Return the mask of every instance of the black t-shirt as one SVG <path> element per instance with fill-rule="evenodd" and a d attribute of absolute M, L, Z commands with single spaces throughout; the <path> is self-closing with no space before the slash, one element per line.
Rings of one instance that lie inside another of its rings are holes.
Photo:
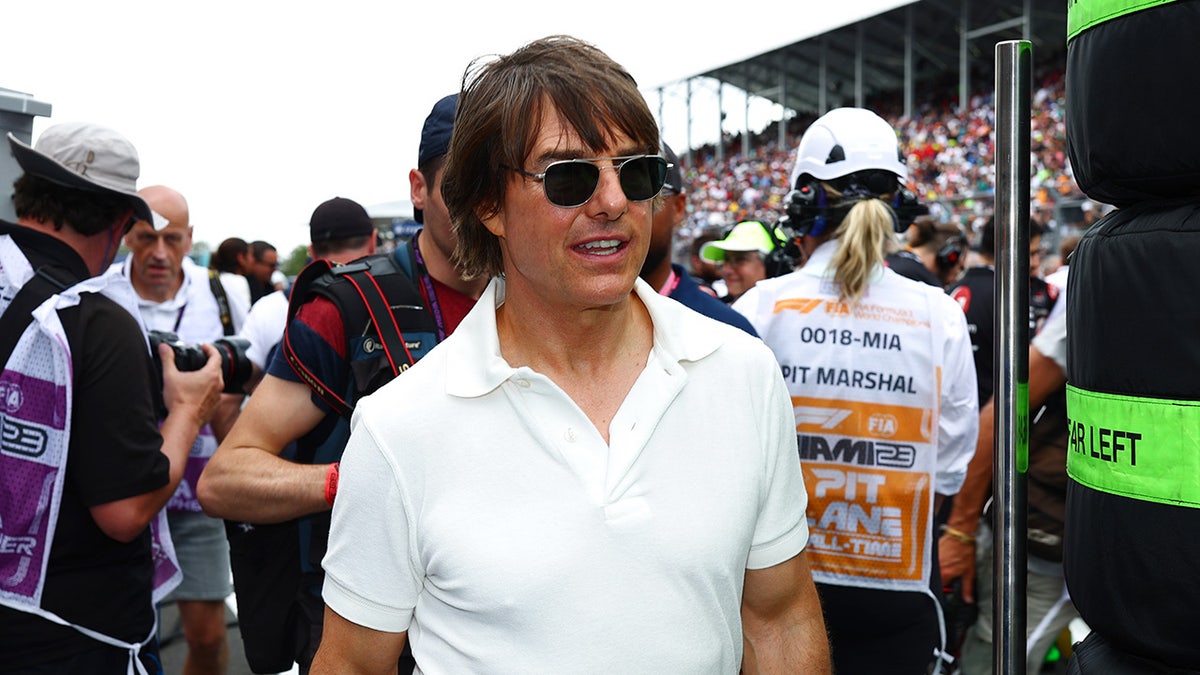
<path fill-rule="evenodd" d="M 994 329 L 994 292 L 995 270 L 990 267 L 974 267 L 966 270 L 957 282 L 951 286 L 949 293 L 958 303 L 965 313 L 976 371 L 979 402 L 981 408 L 993 395 Z"/>
<path fill-rule="evenodd" d="M 897 273 L 908 278 L 940 288 L 944 287 L 941 280 L 931 271 L 925 265 L 915 254 L 908 250 L 905 250 L 888 255 L 885 259 L 886 264 Z"/>
<path fill-rule="evenodd" d="M 145 493 L 168 483 L 169 461 L 162 451 L 155 404 L 158 385 L 139 325 L 127 311 L 103 295 L 83 293 L 79 305 L 59 312 L 71 348 L 74 382 L 71 428 L 65 485 L 43 593 L 43 607 L 69 621 L 130 642 L 140 642 L 150 634 L 154 619 L 151 597 L 152 562 L 149 529 L 127 544 L 108 538 L 92 519 L 89 507 Z M 96 648 L 99 643 L 77 631 L 17 610 L 0 606 L 0 671 L 14 670 Z M 0 234 L 10 234 L 34 267 L 52 263 L 78 280 L 90 276 L 78 254 L 57 239 L 0 222 Z"/>
<path fill-rule="evenodd" d="M 969 268 L 949 289 L 948 293 L 958 302 L 966 315 L 976 371 L 980 408 L 992 397 L 994 390 L 993 374 L 994 360 L 994 286 L 996 277 L 994 268 L 987 266 Z M 1031 340 L 1046 319 L 1058 297 L 1058 290 L 1040 278 L 1031 277 L 1029 284 L 1030 295 L 1029 306 L 1029 335 Z"/>

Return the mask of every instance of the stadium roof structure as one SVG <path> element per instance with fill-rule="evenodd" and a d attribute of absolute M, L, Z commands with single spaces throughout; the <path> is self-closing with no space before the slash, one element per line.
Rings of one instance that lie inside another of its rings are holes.
<path fill-rule="evenodd" d="M 767 47 L 752 55 L 701 70 L 679 80 L 656 87 L 661 105 L 664 90 L 685 87 L 690 110 L 691 84 L 698 79 L 711 79 L 780 105 L 797 115 L 815 116 L 838 106 L 862 106 L 885 95 L 902 101 L 904 115 L 912 114 L 917 90 L 958 90 L 959 105 L 965 106 L 972 93 L 993 88 L 994 47 L 997 42 L 1024 39 L 1033 42 L 1035 64 L 1049 60 L 1062 62 L 1066 47 L 1066 3 L 1059 0 L 876 0 L 869 2 L 847 1 L 845 13 L 825 11 L 821 21 L 805 22 L 805 3 L 796 4 L 791 17 L 777 17 L 780 22 L 810 28 L 797 31 L 794 41 Z"/>

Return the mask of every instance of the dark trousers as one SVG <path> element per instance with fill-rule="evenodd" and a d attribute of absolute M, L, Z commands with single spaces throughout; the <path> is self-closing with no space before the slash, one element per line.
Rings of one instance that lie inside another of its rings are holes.
<path fill-rule="evenodd" d="M 1067 675 L 1196 675 L 1199 671 L 1176 668 L 1158 663 L 1117 649 L 1096 632 L 1092 632 L 1089 636 L 1075 646 L 1067 671 Z"/>

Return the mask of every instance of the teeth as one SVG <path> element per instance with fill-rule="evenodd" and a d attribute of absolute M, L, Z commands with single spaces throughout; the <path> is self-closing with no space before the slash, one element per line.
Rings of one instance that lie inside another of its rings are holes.
<path fill-rule="evenodd" d="M 599 241 L 588 242 L 580 247 L 595 253 L 609 254 L 614 252 L 620 245 L 619 240 L 597 240 Z"/>

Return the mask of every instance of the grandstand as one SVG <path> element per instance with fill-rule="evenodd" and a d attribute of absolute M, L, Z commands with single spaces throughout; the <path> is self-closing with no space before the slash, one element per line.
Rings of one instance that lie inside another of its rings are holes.
<path fill-rule="evenodd" d="M 994 85 L 994 45 L 1003 40 L 1028 39 L 1034 44 L 1034 82 L 1031 157 L 1034 217 L 1054 227 L 1053 240 L 1080 227 L 1085 216 L 1099 209 L 1079 208 L 1086 201 L 1072 180 L 1066 156 L 1063 76 L 1065 68 L 1066 8 L 1062 0 L 921 0 L 917 2 L 883 1 L 879 12 L 718 67 L 655 88 L 660 124 L 670 104 L 686 106 L 686 130 L 664 128 L 664 138 L 680 152 L 690 187 L 691 219 L 680 235 L 689 239 L 703 226 L 725 227 L 749 218 L 775 220 L 785 195 L 796 141 L 813 119 L 834 106 L 862 106 L 874 109 L 894 124 L 908 153 L 911 186 L 939 217 L 974 227 L 991 213 L 994 188 L 994 113 L 991 102 Z M 693 145 L 693 93 L 715 88 L 719 95 L 726 87 L 775 105 L 776 117 L 758 129 L 749 128 L 727 129 L 732 116 L 720 109 L 721 143 Z M 792 22 L 802 27 L 802 10 Z"/>

